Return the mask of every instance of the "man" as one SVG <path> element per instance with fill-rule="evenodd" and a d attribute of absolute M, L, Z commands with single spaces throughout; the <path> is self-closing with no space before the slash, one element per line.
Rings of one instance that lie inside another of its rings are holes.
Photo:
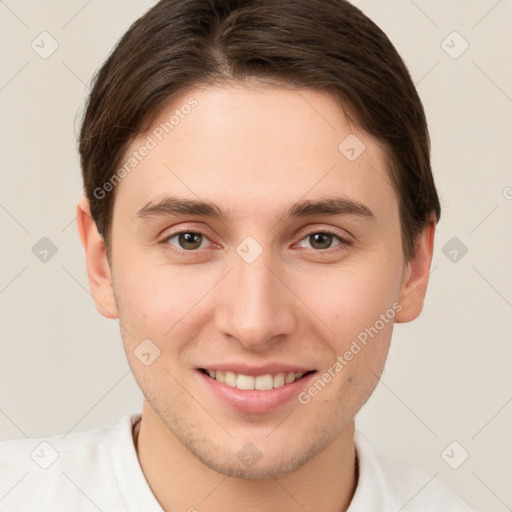
<path fill-rule="evenodd" d="M 82 124 L 80 150 L 86 197 L 78 204 L 78 228 L 85 251 L 90 288 L 100 314 L 118 320 L 128 361 L 145 397 L 142 414 L 127 415 L 117 425 L 45 440 L 15 440 L 0 444 L 1 475 L 14 483 L 27 473 L 2 510 L 207 511 L 391 511 L 406 510 L 467 511 L 471 508 L 437 481 L 379 455 L 354 429 L 354 418 L 376 386 L 387 356 L 394 322 L 410 322 L 420 314 L 425 296 L 440 206 L 430 167 L 428 130 L 422 106 L 404 64 L 385 35 L 364 14 L 344 0 L 162 0 L 130 28 L 98 73 Z M 29 455 L 35 448 L 60 454 L 46 469 L 33 472 Z"/>

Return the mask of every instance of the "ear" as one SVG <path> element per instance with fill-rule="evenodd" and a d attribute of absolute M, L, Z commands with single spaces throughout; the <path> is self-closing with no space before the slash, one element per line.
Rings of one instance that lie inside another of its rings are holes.
<path fill-rule="evenodd" d="M 423 229 L 416 242 L 416 249 L 413 257 L 404 270 L 404 275 L 401 289 L 398 301 L 402 305 L 402 309 L 396 314 L 395 321 L 399 323 L 409 322 L 417 318 L 422 311 L 427 288 L 433 252 L 435 229 L 436 223 L 433 219 L 428 226 Z"/>
<path fill-rule="evenodd" d="M 105 244 L 97 229 L 96 224 L 91 215 L 89 202 L 87 198 L 82 198 L 77 205 L 76 214 L 77 226 L 81 242 L 86 254 L 86 263 L 90 289 L 95 302 L 95 306 L 100 313 L 107 318 L 112 319 L 117 318 L 117 308 L 115 300 L 112 282 L 111 270 L 107 258 Z"/>

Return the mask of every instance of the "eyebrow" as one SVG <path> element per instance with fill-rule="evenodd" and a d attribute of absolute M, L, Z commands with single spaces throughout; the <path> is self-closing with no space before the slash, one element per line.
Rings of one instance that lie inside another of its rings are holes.
<path fill-rule="evenodd" d="M 181 198 L 173 196 L 167 196 L 156 202 L 150 201 L 137 212 L 136 217 L 142 220 L 170 216 L 181 216 L 190 215 L 218 219 L 226 222 L 229 218 L 229 212 L 224 212 L 214 203 L 205 200 Z M 294 203 L 281 217 L 286 218 L 300 218 L 321 215 L 353 215 L 374 220 L 375 216 L 368 206 L 360 202 L 344 197 L 329 197 L 316 200 L 305 200 Z"/>

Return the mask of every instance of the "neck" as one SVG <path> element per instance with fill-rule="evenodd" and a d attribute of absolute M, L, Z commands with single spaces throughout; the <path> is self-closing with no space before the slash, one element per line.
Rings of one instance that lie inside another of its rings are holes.
<path fill-rule="evenodd" d="M 315 457 L 293 472 L 276 478 L 254 480 L 229 477 L 211 469 L 198 460 L 162 423 L 145 400 L 142 419 L 134 426 L 134 442 L 142 469 L 153 493 L 165 512 L 172 512 L 176 510 L 210 512 L 221 510 L 225 512 L 238 512 L 242 506 L 254 512 L 268 512 L 273 511 L 286 512 L 300 509 L 320 512 L 343 512 L 347 510 L 357 485 L 358 471 L 354 442 L 354 422 L 350 424 L 333 443 Z"/>

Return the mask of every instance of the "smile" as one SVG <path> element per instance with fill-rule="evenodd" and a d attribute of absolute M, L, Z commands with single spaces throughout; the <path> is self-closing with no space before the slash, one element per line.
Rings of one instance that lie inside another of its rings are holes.
<path fill-rule="evenodd" d="M 252 376 L 236 373 L 232 371 L 226 371 L 202 369 L 200 370 L 211 378 L 230 387 L 242 390 L 250 390 L 267 391 L 290 384 L 302 378 L 303 376 L 312 372 L 301 373 L 293 372 L 285 372 L 269 373 L 256 376 Z"/>
<path fill-rule="evenodd" d="M 276 362 L 258 367 L 238 363 L 232 364 L 226 363 L 214 369 L 202 367 L 196 367 L 196 374 L 200 377 L 199 381 L 206 394 L 205 398 L 209 402 L 211 398 L 215 402 L 219 400 L 233 409 L 243 413 L 258 414 L 270 413 L 288 402 L 293 402 L 301 391 L 307 387 L 316 374 L 316 370 L 310 370 L 306 367 L 281 364 Z"/>

